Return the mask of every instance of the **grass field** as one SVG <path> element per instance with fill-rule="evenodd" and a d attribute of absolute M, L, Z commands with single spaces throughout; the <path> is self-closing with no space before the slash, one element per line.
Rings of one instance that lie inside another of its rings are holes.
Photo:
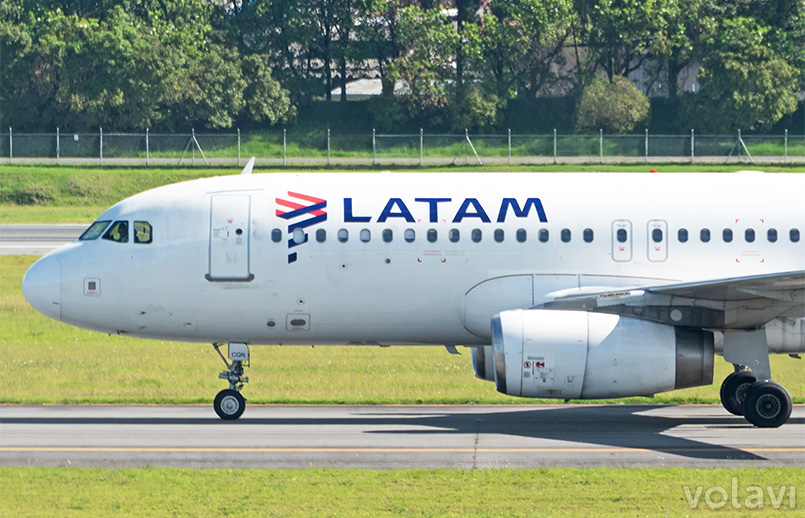
<path fill-rule="evenodd" d="M 109 335 L 79 329 L 44 317 L 29 306 L 22 296 L 20 284 L 23 273 L 36 258 L 31 256 L 0 256 L 0 403 L 208 403 L 225 384 L 216 378 L 223 365 L 210 345 L 154 341 Z M 252 366 L 247 373 L 252 379 L 243 392 L 251 403 L 413 404 L 468 403 L 514 403 L 535 402 L 496 393 L 493 384 L 474 378 L 468 349 L 460 356 L 450 355 L 441 347 L 293 347 L 252 347 Z M 718 357 L 716 363 L 715 385 L 681 390 L 657 395 L 654 399 L 628 398 L 616 402 L 665 403 L 718 403 L 719 384 L 733 368 Z M 773 376 L 787 388 L 796 402 L 805 403 L 805 379 L 802 361 L 775 355 L 772 360 Z"/>
<path fill-rule="evenodd" d="M 387 517 L 432 517 L 561 516 L 606 517 L 729 516 L 801 516 L 805 470 L 791 469 L 560 469 L 506 470 L 393 470 L 384 471 L 294 470 L 273 471 L 257 470 L 126 469 L 118 470 L 72 468 L 7 469 L 0 469 L 0 515 L 11 517 L 108 517 L 178 516 L 187 517 Z"/>

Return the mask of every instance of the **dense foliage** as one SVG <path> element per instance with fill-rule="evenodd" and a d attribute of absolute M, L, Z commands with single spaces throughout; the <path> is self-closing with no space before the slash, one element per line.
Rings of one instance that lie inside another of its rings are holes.
<path fill-rule="evenodd" d="M 593 132 L 597 130 L 602 130 L 608 133 L 625 133 L 634 129 L 636 125 L 648 116 L 649 108 L 648 98 L 623 76 L 614 76 L 612 81 L 604 80 L 597 80 L 585 88 L 581 96 L 577 111 L 577 128 L 583 132 Z"/>
<path fill-rule="evenodd" d="M 676 125 L 708 131 L 764 130 L 795 110 L 805 79 L 805 0 L 336 0 L 3 0 L 0 4 L 0 124 L 26 130 L 62 127 L 78 128 L 145 129 L 228 128 L 237 125 L 269 125 L 293 120 L 298 106 L 303 109 L 315 100 L 330 101 L 344 81 L 364 77 L 380 77 L 384 98 L 371 102 L 370 111 L 380 130 L 411 124 L 428 127 L 481 128 L 502 124 L 510 101 L 549 96 L 566 96 L 581 104 L 584 92 L 603 78 L 614 92 L 625 77 L 648 95 L 668 97 L 673 106 Z M 633 107 L 617 103 L 609 107 L 610 117 L 628 118 Z M 597 127 L 581 110 L 578 127 Z"/>

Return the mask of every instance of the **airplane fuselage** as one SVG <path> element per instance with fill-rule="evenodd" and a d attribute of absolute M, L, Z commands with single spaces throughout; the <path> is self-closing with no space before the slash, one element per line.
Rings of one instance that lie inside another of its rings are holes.
<path fill-rule="evenodd" d="M 536 306 L 560 294 L 804 270 L 805 256 L 799 234 L 805 227 L 801 205 L 805 176 L 790 174 L 479 174 L 326 174 L 267 174 L 204 179 L 153 189 L 123 201 L 106 211 L 98 221 L 126 222 L 130 233 L 137 222 L 148 222 L 152 235 L 150 243 L 138 243 L 133 235 L 124 242 L 101 238 L 77 241 L 49 256 L 61 270 L 60 300 L 50 308 L 52 316 L 74 325 L 122 335 L 199 342 L 242 342 L 252 344 L 490 344 L 489 317 L 504 309 Z"/>

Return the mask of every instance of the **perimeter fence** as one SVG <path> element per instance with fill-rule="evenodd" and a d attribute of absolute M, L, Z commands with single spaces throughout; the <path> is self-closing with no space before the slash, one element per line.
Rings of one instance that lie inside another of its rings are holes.
<path fill-rule="evenodd" d="M 100 130 L 96 133 L 71 133 L 57 130 L 53 133 L 17 133 L 11 128 L 0 135 L 0 163 L 40 162 L 47 163 L 81 163 L 151 165 L 241 165 L 251 156 L 257 157 L 259 163 L 280 165 L 385 164 L 433 165 L 440 164 L 500 164 L 667 161 L 680 162 L 805 162 L 805 135 L 789 135 L 788 131 L 774 135 L 697 135 L 693 131 L 685 135 L 636 134 L 626 135 L 610 135 L 600 132 L 596 135 L 561 134 L 555 131 L 547 135 L 513 134 L 510 130 L 503 134 L 436 134 L 423 131 L 409 134 L 336 134 L 328 130 L 295 134 L 288 131 L 242 135 L 240 131 L 229 133 L 111 133 Z"/>

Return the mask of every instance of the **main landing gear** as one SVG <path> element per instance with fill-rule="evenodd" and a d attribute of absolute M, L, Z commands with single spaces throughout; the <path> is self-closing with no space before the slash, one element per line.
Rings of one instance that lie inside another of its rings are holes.
<path fill-rule="evenodd" d="M 752 332 L 725 332 L 724 353 L 725 359 L 733 363 L 735 370 L 722 383 L 720 394 L 722 404 L 726 410 L 735 415 L 742 415 L 752 424 L 758 427 L 778 427 L 787 422 L 792 412 L 792 401 L 786 389 L 779 384 L 770 380 L 771 377 L 765 331 L 761 330 Z M 747 365 L 751 366 L 751 372 Z"/>
<path fill-rule="evenodd" d="M 242 415 L 245 409 L 245 399 L 240 392 L 244 384 L 249 381 L 248 377 L 243 377 L 244 371 L 244 365 L 249 366 L 249 349 L 247 344 L 241 343 L 230 343 L 228 349 L 229 363 L 219 349 L 222 344 L 214 343 L 213 346 L 228 368 L 219 374 L 219 378 L 229 380 L 229 389 L 223 390 L 216 395 L 213 406 L 216 413 L 222 420 L 236 420 Z"/>

